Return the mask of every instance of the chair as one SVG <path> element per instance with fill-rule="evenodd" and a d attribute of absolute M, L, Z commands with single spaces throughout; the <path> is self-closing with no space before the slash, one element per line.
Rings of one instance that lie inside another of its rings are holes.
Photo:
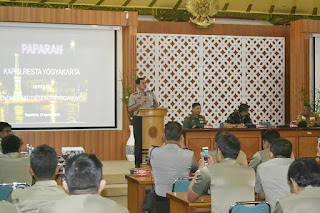
<path fill-rule="evenodd" d="M 29 187 L 29 185 L 25 183 L 20 183 L 15 182 L 11 183 L 6 183 L 0 184 L 0 200 L 7 200 L 7 199 L 13 190 L 17 189 L 18 188 L 22 188 Z"/>
<path fill-rule="evenodd" d="M 188 188 L 191 182 L 192 178 L 179 178 L 174 182 L 172 192 L 188 192 Z"/>
<path fill-rule="evenodd" d="M 230 207 L 229 212 L 230 213 L 271 213 L 270 206 L 267 202 L 246 201 L 248 202 L 237 202 Z"/>

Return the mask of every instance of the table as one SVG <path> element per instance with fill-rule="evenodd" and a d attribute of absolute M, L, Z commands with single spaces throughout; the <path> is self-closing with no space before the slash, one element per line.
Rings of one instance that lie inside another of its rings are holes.
<path fill-rule="evenodd" d="M 211 212 L 211 196 L 209 195 L 201 195 L 195 202 L 191 203 L 188 201 L 187 196 L 187 192 L 170 192 L 172 193 L 167 193 L 167 198 L 171 199 L 170 200 L 170 213 L 195 213 L 200 210 L 202 211 Z"/>
<path fill-rule="evenodd" d="M 294 154 L 296 158 L 300 158 L 305 157 L 313 158 L 316 154 L 316 146 L 318 139 L 320 136 L 320 128 L 283 128 L 261 129 L 252 129 L 246 128 L 242 129 L 232 128 L 226 128 L 222 129 L 218 128 L 219 129 L 184 129 L 183 132 L 186 142 L 186 146 L 190 149 L 194 151 L 196 159 L 200 159 L 200 153 L 202 147 L 208 147 L 210 151 L 215 149 L 215 143 L 214 139 L 217 133 L 221 131 L 227 131 L 235 135 L 240 141 L 241 145 L 241 149 L 247 156 L 248 162 L 256 152 L 262 150 L 262 135 L 265 131 L 270 130 L 275 130 L 279 131 L 281 137 L 288 139 L 292 144 Z"/>
<path fill-rule="evenodd" d="M 134 177 L 130 175 L 125 175 L 126 180 L 127 178 L 128 184 L 128 209 L 130 213 L 144 213 L 141 209 L 143 201 L 145 197 L 145 193 L 146 189 L 151 189 L 154 184 L 153 178 L 149 177 Z"/>

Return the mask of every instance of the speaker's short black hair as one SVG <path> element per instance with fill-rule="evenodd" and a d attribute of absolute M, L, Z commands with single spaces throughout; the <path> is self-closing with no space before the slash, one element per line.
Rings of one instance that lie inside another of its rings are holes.
<path fill-rule="evenodd" d="M 169 141 L 179 141 L 180 138 L 182 133 L 182 125 L 175 121 L 170 121 L 172 122 L 168 122 L 165 126 L 164 132 L 165 134 L 165 138 Z"/>
<path fill-rule="evenodd" d="M 7 127 L 12 128 L 10 124 L 6 122 L 0 122 L 0 133 L 2 131 Z"/>
<path fill-rule="evenodd" d="M 286 139 L 282 138 L 277 138 L 279 139 L 275 139 L 271 144 L 270 148 L 270 152 L 272 152 L 275 158 L 280 157 L 290 158 L 292 151 L 292 145 L 290 141 Z"/>
<path fill-rule="evenodd" d="M 56 151 L 54 149 L 47 145 L 40 145 L 35 148 L 32 152 L 31 156 L 30 157 L 30 164 L 33 171 L 36 176 L 40 179 L 48 179 L 52 177 L 55 173 L 58 162 L 57 155 Z"/>
<path fill-rule="evenodd" d="M 249 106 L 246 104 L 240 104 L 239 109 L 239 113 L 248 111 L 249 110 Z"/>
<path fill-rule="evenodd" d="M 101 179 L 102 181 L 102 164 L 98 158 L 95 155 L 91 154 L 82 153 L 74 156 L 66 160 L 65 177 L 70 195 L 77 194 L 94 194 L 98 191 L 100 184 Z"/>
<path fill-rule="evenodd" d="M 262 136 L 262 140 L 269 143 L 270 144 L 276 139 L 280 138 L 280 133 L 276 130 L 268 130 L 264 132 Z"/>
<path fill-rule="evenodd" d="M 240 151 L 241 147 L 239 139 L 230 133 L 223 133 L 223 132 L 217 137 L 216 138 L 215 142 L 216 144 L 216 148 L 221 150 L 219 151 L 221 151 L 224 158 L 230 158 L 235 159 L 237 158 Z"/>
<path fill-rule="evenodd" d="M 313 186 L 314 187 L 320 187 L 320 164 L 313 159 L 305 158 L 301 158 L 296 160 L 289 166 L 288 175 L 288 181 L 291 182 L 290 178 L 291 178 L 301 187 Z"/>
<path fill-rule="evenodd" d="M 2 139 L 1 143 L 3 154 L 5 154 L 15 152 L 19 152 L 22 143 L 20 138 L 14 135 L 8 135 L 3 138 Z"/>
<path fill-rule="evenodd" d="M 135 85 L 140 85 L 140 82 L 143 80 L 145 80 L 145 78 L 137 78 L 135 82 L 137 84 Z"/>
<path fill-rule="evenodd" d="M 193 103 L 192 106 L 192 108 L 194 108 L 198 106 L 201 106 L 200 103 L 196 102 L 198 103 Z"/>

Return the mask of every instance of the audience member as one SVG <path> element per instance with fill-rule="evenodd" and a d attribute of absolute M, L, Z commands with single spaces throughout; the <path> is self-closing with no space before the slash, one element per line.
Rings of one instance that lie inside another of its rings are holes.
<path fill-rule="evenodd" d="M 0 122 L 0 149 L 1 147 L 1 142 L 2 138 L 3 138 L 8 135 L 12 132 L 11 129 L 11 125 L 5 122 Z M 0 153 L 1 155 L 1 150 Z"/>
<path fill-rule="evenodd" d="M 240 149 L 240 151 L 236 159 L 240 164 L 247 166 L 248 164 L 246 154 L 242 151 Z M 208 152 L 210 153 L 209 154 L 212 158 L 215 164 L 216 162 L 217 164 L 216 150 L 212 150 Z M 219 140 L 217 139 L 222 135 L 229 134 L 231 134 L 225 131 L 221 131 L 217 133 L 215 137 L 215 141 Z"/>
<path fill-rule="evenodd" d="M 276 130 L 267 130 L 269 131 L 265 131 L 262 136 L 263 146 L 263 150 L 259 151 L 256 153 L 254 155 L 251 160 L 249 164 L 250 167 L 256 170 L 259 164 L 260 164 L 269 160 L 270 158 L 270 146 L 273 141 L 274 140 L 281 137 L 278 131 Z"/>
<path fill-rule="evenodd" d="M 100 196 L 101 191 L 105 188 L 106 182 L 102 178 L 102 165 L 99 159 L 95 155 L 83 153 L 75 156 L 66 160 L 65 177 L 63 184 L 64 189 L 69 192 L 70 196 L 65 197 L 52 203 L 45 207 L 40 208 L 39 212 L 46 213 L 86 213 L 90 212 L 95 213 L 128 213 L 128 210 L 111 200 Z"/>
<path fill-rule="evenodd" d="M 19 153 L 21 145 L 21 141 L 20 138 L 14 135 L 8 135 L 2 139 L 2 150 L 3 154 L 0 157 L 0 183 L 24 182 L 30 185 L 32 184 L 32 177 L 29 173 L 30 161 L 29 156 Z"/>
<path fill-rule="evenodd" d="M 216 144 L 217 153 L 216 154 L 218 163 L 214 163 L 211 157 L 209 157 L 208 166 L 204 166 L 204 160 L 201 152 L 201 159 L 199 162 L 199 168 L 200 172 L 197 172 L 189 187 L 187 195 L 189 202 L 194 202 L 203 194 L 207 193 L 210 188 L 211 194 L 211 213 L 217 213 L 228 212 L 231 205 L 239 201 L 254 201 L 255 173 L 253 169 L 247 166 L 243 166 L 238 162 L 236 160 L 240 150 L 240 142 L 233 134 L 225 134 L 218 138 L 215 144 Z"/>
<path fill-rule="evenodd" d="M 35 178 L 36 182 L 32 187 L 28 187 L 23 189 L 17 189 L 12 192 L 9 200 L 18 207 L 23 212 L 32 213 L 36 213 L 38 209 L 48 204 L 53 201 L 60 199 L 67 196 L 62 186 L 57 186 L 55 178 L 59 171 L 60 166 L 58 166 L 57 154 L 54 149 L 46 145 L 42 145 L 36 147 L 33 151 L 30 157 L 30 162 L 31 166 L 29 170 L 30 174 Z"/>
<path fill-rule="evenodd" d="M 290 188 L 287 182 L 287 177 L 288 169 L 290 165 L 293 161 L 291 158 L 292 146 L 291 142 L 287 140 L 282 138 L 278 138 L 272 142 L 270 149 L 270 160 L 266 162 L 260 164 L 257 169 L 256 178 L 255 192 L 258 193 L 261 199 L 265 198 L 266 201 L 270 204 L 271 208 L 271 213 L 274 211 L 277 199 L 286 195 L 290 194 Z"/>
<path fill-rule="evenodd" d="M 161 147 L 154 147 L 150 149 L 149 154 L 149 158 L 153 171 L 155 186 L 155 191 L 157 195 L 156 204 L 156 213 L 164 213 L 169 212 L 169 201 L 166 197 L 166 192 L 172 192 L 172 189 L 175 179 L 189 177 L 190 173 L 196 171 L 198 167 L 194 157 L 194 152 L 185 148 L 184 142 L 184 138 L 182 134 L 182 128 L 180 124 L 176 122 L 169 122 L 165 125 L 164 134 L 164 138 L 165 146 Z"/>
<path fill-rule="evenodd" d="M 320 209 L 320 165 L 316 161 L 312 159 L 302 158 L 295 161 L 290 165 L 287 178 L 289 183 L 291 184 L 291 190 L 292 194 L 281 198 L 278 200 L 274 213 L 299 213 L 303 212 L 310 213 L 318 213 Z"/>

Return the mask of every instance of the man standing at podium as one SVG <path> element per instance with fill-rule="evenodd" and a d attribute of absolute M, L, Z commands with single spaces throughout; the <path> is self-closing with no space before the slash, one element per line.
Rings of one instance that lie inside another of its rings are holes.
<path fill-rule="evenodd" d="M 139 169 L 141 162 L 142 164 L 142 117 L 138 115 L 139 113 L 139 109 L 142 108 L 158 107 L 159 105 L 153 92 L 151 91 L 146 91 L 147 84 L 145 79 L 143 78 L 137 78 L 135 82 L 136 84 L 137 90 L 135 93 L 131 94 L 129 99 L 128 110 L 129 112 L 133 112 L 133 123 L 135 142 L 135 167 Z"/>

